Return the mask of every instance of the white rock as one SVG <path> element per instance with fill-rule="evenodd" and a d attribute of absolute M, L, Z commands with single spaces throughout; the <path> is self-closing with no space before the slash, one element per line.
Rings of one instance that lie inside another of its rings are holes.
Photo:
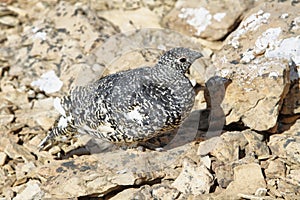
<path fill-rule="evenodd" d="M 262 24 L 267 23 L 268 18 L 270 17 L 270 13 L 267 13 L 262 10 L 259 10 L 258 12 L 251 15 L 242 22 L 239 27 L 233 34 L 232 38 L 229 42 L 234 48 L 238 48 L 240 45 L 239 41 L 240 37 L 249 31 L 254 31 L 258 29 Z"/>
<path fill-rule="evenodd" d="M 31 86 L 35 86 L 40 88 L 39 89 L 46 92 L 47 93 L 53 93 L 59 91 L 63 85 L 63 82 L 58 78 L 53 70 L 50 70 L 42 75 L 41 78 L 37 80 L 32 82 L 31 85 Z"/>
<path fill-rule="evenodd" d="M 210 26 L 211 22 L 212 16 L 208 10 L 202 7 L 198 8 L 182 8 L 180 13 L 179 13 L 178 17 L 186 20 L 187 24 L 191 25 L 193 27 L 197 30 L 196 35 L 200 35 L 200 33 L 204 31 L 209 24 Z"/>
<path fill-rule="evenodd" d="M 30 180 L 30 181 L 26 183 L 26 188 L 13 199 L 16 200 L 37 200 L 42 199 L 43 195 L 44 197 L 44 192 L 42 191 L 40 187 L 40 183 L 38 181 L 34 180 Z"/>
<path fill-rule="evenodd" d="M 292 37 L 284 39 L 278 44 L 273 48 L 267 49 L 265 53 L 265 56 L 268 58 L 283 58 L 289 60 L 292 58 L 296 65 L 300 65 L 300 37 Z"/>
<path fill-rule="evenodd" d="M 222 20 L 226 15 L 226 13 L 217 13 L 213 15 L 213 17 L 216 21 L 221 22 Z"/>

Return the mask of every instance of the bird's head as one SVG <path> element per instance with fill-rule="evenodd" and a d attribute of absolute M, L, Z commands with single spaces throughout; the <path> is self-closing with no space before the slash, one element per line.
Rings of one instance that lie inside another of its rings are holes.
<path fill-rule="evenodd" d="M 200 52 L 194 51 L 190 49 L 181 47 L 177 48 L 174 48 L 166 52 L 161 56 L 159 60 L 158 65 L 163 66 L 170 67 L 180 71 L 180 72 L 185 73 L 189 68 L 195 60 L 203 56 Z"/>

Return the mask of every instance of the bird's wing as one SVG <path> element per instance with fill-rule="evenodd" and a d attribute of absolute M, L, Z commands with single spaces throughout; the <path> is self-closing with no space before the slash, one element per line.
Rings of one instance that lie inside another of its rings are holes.
<path fill-rule="evenodd" d="M 114 90 L 111 94 L 111 98 L 112 118 L 118 123 L 118 127 L 128 134 L 134 136 L 141 134 L 142 137 L 171 128 L 181 119 L 181 109 L 176 103 L 176 96 L 173 95 L 172 89 L 162 82 L 155 81 L 152 76 L 151 68 L 143 68 L 143 71 L 129 71 L 127 75 L 119 79 L 115 84 Z"/>
<path fill-rule="evenodd" d="M 118 79 L 118 77 L 123 75 L 117 73 L 117 74 L 108 75 L 89 85 L 76 87 L 70 92 L 70 95 L 64 98 L 63 101 L 64 102 L 63 107 L 71 114 L 74 119 L 75 126 L 85 126 L 92 129 L 97 129 L 98 125 L 105 122 L 106 114 L 108 113 L 107 109 L 109 109 L 106 103 L 112 90 L 114 86 L 114 82 Z"/>

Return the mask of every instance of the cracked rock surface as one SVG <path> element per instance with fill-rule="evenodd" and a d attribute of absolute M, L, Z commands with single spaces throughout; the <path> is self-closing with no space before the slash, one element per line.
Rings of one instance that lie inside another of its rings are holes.
<path fill-rule="evenodd" d="M 172 0 L 154 1 L 150 0 L 56 1 L 43 1 L 5 0 L 0 2 L 0 199 L 59 199 L 63 198 L 78 199 L 208 199 L 298 199 L 300 195 L 300 119 L 299 67 L 300 63 L 300 3 L 296 1 L 274 1 L 270 0 L 244 1 L 220 0 L 214 1 Z M 39 152 L 37 146 L 50 128 L 58 115 L 53 106 L 55 99 L 64 95 L 74 86 L 85 85 L 102 76 L 119 71 L 154 64 L 163 51 L 176 46 L 188 47 L 203 52 L 204 58 L 194 63 L 187 75 L 195 86 L 197 93 L 193 111 L 175 135 L 161 137 L 158 141 L 166 144 L 160 151 L 133 149 L 123 150 L 103 141 L 83 135 L 62 136 L 53 146 Z"/>

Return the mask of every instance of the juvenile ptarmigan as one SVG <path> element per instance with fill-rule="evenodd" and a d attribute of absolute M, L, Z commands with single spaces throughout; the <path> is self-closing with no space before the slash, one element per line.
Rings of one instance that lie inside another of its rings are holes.
<path fill-rule="evenodd" d="M 202 56 L 201 53 L 185 48 L 172 48 L 161 56 L 157 63 L 154 67 L 144 67 L 120 72 L 106 76 L 87 86 L 80 86 L 73 89 L 68 96 L 64 97 L 54 104 L 61 115 L 57 120 L 54 126 L 47 136 L 43 139 L 39 146 L 41 150 L 49 141 L 62 134 L 75 133 L 73 132 L 86 133 L 107 140 L 114 143 L 128 144 L 132 145 L 141 141 L 145 141 L 163 133 L 176 129 L 188 115 L 194 103 L 195 93 L 189 79 L 184 75 L 194 61 Z"/>

